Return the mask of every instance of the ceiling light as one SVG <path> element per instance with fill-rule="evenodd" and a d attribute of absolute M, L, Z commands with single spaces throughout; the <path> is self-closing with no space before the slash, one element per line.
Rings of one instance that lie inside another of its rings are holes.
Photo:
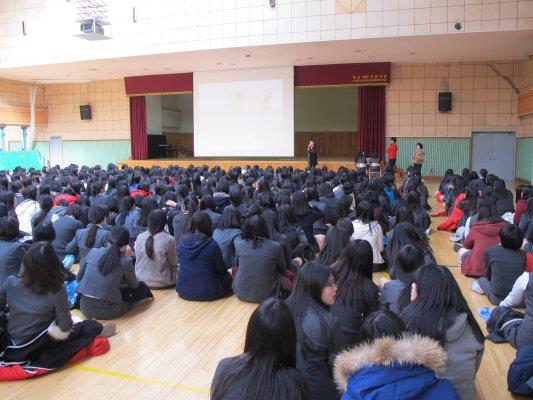
<path fill-rule="evenodd" d="M 97 71 L 97 69 L 95 68 L 90 68 L 89 71 Z"/>
<path fill-rule="evenodd" d="M 409 52 L 409 55 L 414 55 L 417 53 L 415 52 Z"/>
<path fill-rule="evenodd" d="M 245 57 L 248 58 L 252 56 L 250 54 L 246 54 Z"/>

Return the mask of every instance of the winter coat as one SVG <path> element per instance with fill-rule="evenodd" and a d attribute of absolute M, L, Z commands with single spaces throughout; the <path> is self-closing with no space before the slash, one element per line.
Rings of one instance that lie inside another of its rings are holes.
<path fill-rule="evenodd" d="M 499 243 L 499 233 L 502 227 L 506 225 L 506 221 L 502 221 L 495 223 L 488 221 L 483 221 L 475 223 L 471 227 L 469 233 L 463 244 L 464 247 L 471 250 L 461 264 L 461 272 L 467 276 L 481 277 L 486 275 L 486 269 L 484 256 L 486 249 Z"/>
<path fill-rule="evenodd" d="M 147 286 L 156 288 L 172 286 L 176 283 L 178 262 L 176 252 L 176 247 L 174 237 L 163 231 L 153 235 L 153 257 L 151 260 L 147 255 L 145 249 L 147 241 L 150 235 L 149 230 L 138 236 L 135 246 L 135 254 L 136 258 L 135 269 L 137 277 L 142 281 L 146 283 Z"/>
<path fill-rule="evenodd" d="M 533 395 L 533 389 L 531 382 L 533 375 L 533 345 L 521 347 L 517 352 L 515 360 L 510 365 L 507 378 L 508 386 L 508 390 L 514 394 L 523 395 Z"/>
<path fill-rule="evenodd" d="M 383 233 L 382 229 L 378 223 L 374 221 L 369 224 L 365 224 L 360 220 L 353 221 L 354 232 L 351 236 L 352 240 L 360 239 L 368 241 L 371 245 L 373 250 L 373 264 L 383 264 L 384 262 L 380 252 L 384 251 L 383 238 Z"/>
<path fill-rule="evenodd" d="M 40 211 L 40 207 L 37 201 L 30 199 L 26 199 L 16 207 L 15 210 L 19 223 L 19 230 L 26 233 L 31 234 L 32 228 L 31 221 L 34 215 Z"/>
<path fill-rule="evenodd" d="M 295 320 L 297 335 L 297 367 L 307 380 L 311 395 L 311 400 L 337 400 L 339 396 L 333 380 L 333 372 L 332 367 L 335 356 L 341 351 L 344 346 L 342 331 L 340 322 L 334 314 L 319 306 L 313 308 L 309 308 L 299 320 Z"/>
<path fill-rule="evenodd" d="M 180 297 L 187 300 L 198 301 L 212 301 L 226 296 L 231 290 L 231 277 L 224 262 L 220 248 L 213 239 L 199 233 L 197 233 L 184 237 L 178 245 L 178 257 L 180 264 L 180 270 L 176 285 L 176 289 Z"/>
<path fill-rule="evenodd" d="M 445 370 L 447 357 L 441 346 L 435 341 L 427 337 L 413 335 L 397 339 L 390 337 L 385 337 L 341 353 L 336 358 L 334 371 L 336 383 L 343 394 L 340 400 L 379 400 L 383 399 L 392 400 L 434 400 L 438 399 L 459 400 L 458 393 L 447 379 L 440 379 L 435 376 Z"/>
<path fill-rule="evenodd" d="M 476 396 L 475 382 L 476 378 L 476 373 L 480 365 L 484 349 L 484 345 L 478 342 L 468 321 L 466 313 L 461 313 L 456 315 L 451 324 L 449 325 L 442 342 L 448 358 L 447 367 L 445 372 L 438 376 L 447 379 L 452 383 L 459 394 L 462 400 L 474 400 Z"/>

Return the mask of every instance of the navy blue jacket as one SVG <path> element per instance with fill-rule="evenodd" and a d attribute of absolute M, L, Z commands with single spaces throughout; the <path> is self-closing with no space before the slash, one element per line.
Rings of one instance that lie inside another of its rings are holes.
<path fill-rule="evenodd" d="M 508 390 L 514 394 L 523 395 L 533 395 L 533 345 L 519 347 L 515 360 L 511 364 L 508 373 Z"/>
<path fill-rule="evenodd" d="M 183 238 L 179 243 L 177 249 L 179 264 L 179 274 L 176 285 L 176 289 L 180 297 L 187 300 L 198 301 L 212 301 L 226 296 L 231 290 L 231 285 L 232 279 L 228 272 L 220 249 L 216 241 L 202 234 L 196 233 Z"/>

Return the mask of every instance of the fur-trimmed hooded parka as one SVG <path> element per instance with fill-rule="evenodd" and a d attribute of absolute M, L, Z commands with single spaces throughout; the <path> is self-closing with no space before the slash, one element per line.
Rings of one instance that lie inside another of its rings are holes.
<path fill-rule="evenodd" d="M 445 352 L 437 342 L 429 338 L 416 335 L 409 335 L 398 339 L 390 337 L 385 337 L 340 353 L 336 358 L 334 366 L 334 376 L 339 390 L 343 393 L 342 400 L 376 400 L 380 399 L 395 400 L 422 400 L 437 399 L 458 400 L 459 396 L 451 383 L 447 380 L 437 378 L 436 374 L 445 371 L 447 358 Z"/>

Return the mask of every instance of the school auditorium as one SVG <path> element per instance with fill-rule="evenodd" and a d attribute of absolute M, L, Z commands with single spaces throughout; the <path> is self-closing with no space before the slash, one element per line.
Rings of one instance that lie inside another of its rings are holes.
<path fill-rule="evenodd" d="M 3 399 L 131 398 L 164 399 L 425 399 L 500 400 L 533 396 L 533 26 L 533 0 L 0 0 L 0 377 Z"/>

